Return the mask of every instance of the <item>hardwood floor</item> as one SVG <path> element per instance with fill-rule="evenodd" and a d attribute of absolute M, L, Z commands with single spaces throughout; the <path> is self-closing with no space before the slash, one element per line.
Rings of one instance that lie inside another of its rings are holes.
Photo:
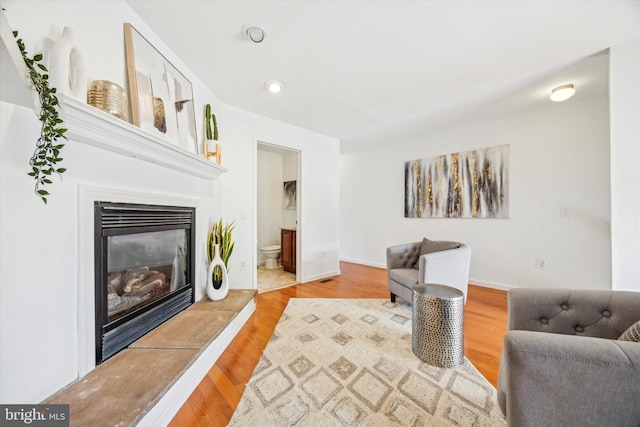
<path fill-rule="evenodd" d="M 174 427 L 191 426 L 226 426 L 239 402 L 245 387 L 280 317 L 290 298 L 389 298 L 389 293 L 386 286 L 386 270 L 378 268 L 343 262 L 341 266 L 341 275 L 332 277 L 328 282 L 317 281 L 256 295 L 256 311 L 200 383 L 169 425 Z M 470 286 L 465 307 L 465 354 L 478 370 L 495 386 L 497 382 L 498 368 L 503 335 L 507 327 L 507 292 L 475 286 Z"/>

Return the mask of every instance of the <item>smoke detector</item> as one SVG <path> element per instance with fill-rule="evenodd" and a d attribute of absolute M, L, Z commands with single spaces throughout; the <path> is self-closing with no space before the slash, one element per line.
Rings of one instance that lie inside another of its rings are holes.
<path fill-rule="evenodd" d="M 260 43 L 266 38 L 266 34 L 265 30 L 253 24 L 247 23 L 242 26 L 241 30 L 242 34 L 250 40 L 255 43 Z"/>

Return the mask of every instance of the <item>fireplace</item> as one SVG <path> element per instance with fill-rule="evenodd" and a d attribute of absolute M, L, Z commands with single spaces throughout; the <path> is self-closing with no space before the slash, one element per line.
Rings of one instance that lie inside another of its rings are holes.
<path fill-rule="evenodd" d="M 106 202 L 94 202 L 95 222 L 95 300 L 96 364 L 101 363 L 190 305 L 194 302 L 194 280 L 195 208 Z"/>

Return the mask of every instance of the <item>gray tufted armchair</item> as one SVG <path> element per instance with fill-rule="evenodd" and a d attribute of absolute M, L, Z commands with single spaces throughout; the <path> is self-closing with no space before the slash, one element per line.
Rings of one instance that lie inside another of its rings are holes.
<path fill-rule="evenodd" d="M 640 319 L 640 293 L 632 292 L 595 290 L 530 289 L 510 289 L 508 296 L 508 331 L 505 335 L 498 381 L 498 402 L 509 426 L 525 427 L 530 426 L 640 426 L 640 343 L 616 340 L 624 331 Z"/>
<path fill-rule="evenodd" d="M 412 302 L 413 286 L 424 283 L 445 285 L 453 287 L 462 291 L 466 302 L 470 266 L 471 248 L 467 245 L 455 242 L 433 242 L 437 243 L 454 243 L 459 247 L 420 255 L 422 242 L 412 242 L 389 247 L 386 252 L 387 264 L 388 287 L 391 301 L 395 302 L 396 295 L 410 303 Z"/>

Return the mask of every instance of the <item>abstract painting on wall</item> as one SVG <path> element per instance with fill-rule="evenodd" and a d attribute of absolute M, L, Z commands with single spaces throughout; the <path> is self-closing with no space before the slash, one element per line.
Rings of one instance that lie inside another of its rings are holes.
<path fill-rule="evenodd" d="M 288 181 L 284 182 L 283 187 L 283 194 L 284 210 L 295 210 L 297 206 L 297 201 L 296 180 L 292 181 Z"/>
<path fill-rule="evenodd" d="M 508 205 L 509 145 L 498 146 L 410 161 L 406 161 L 404 166 L 405 182 L 404 216 L 408 218 L 508 218 Z"/>

